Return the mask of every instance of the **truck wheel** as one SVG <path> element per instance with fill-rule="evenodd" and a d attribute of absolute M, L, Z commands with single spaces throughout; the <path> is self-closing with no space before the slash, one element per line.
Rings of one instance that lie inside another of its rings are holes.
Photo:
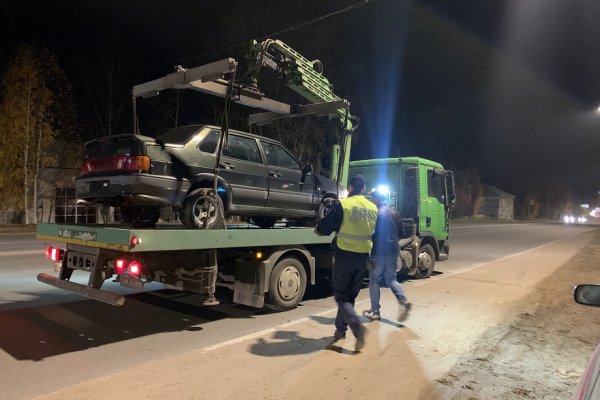
<path fill-rule="evenodd" d="M 306 288 L 307 281 L 306 272 L 301 262 L 295 258 L 285 258 L 276 264 L 271 273 L 269 280 L 269 288 L 267 296 L 266 306 L 271 309 L 278 311 L 283 311 L 295 308 L 303 298 Z"/>
<path fill-rule="evenodd" d="M 182 221 L 185 227 L 189 229 L 193 229 L 204 228 L 206 223 L 208 229 L 223 229 L 227 226 L 225 224 L 223 203 L 219 195 L 213 198 L 212 190 L 205 188 L 199 188 L 191 192 L 184 201 L 183 206 L 183 210 Z"/>
<path fill-rule="evenodd" d="M 420 279 L 429 277 L 433 271 L 435 266 L 435 253 L 432 246 L 429 244 L 425 244 L 420 247 L 419 252 L 417 263 L 417 267 L 415 273 L 415 278 L 420 278 Z"/>
<path fill-rule="evenodd" d="M 124 226 L 135 228 L 154 228 L 160 216 L 160 211 L 158 208 L 148 207 L 144 207 L 120 206 L 121 222 Z"/>
<path fill-rule="evenodd" d="M 266 229 L 272 228 L 275 224 L 277 220 L 276 218 L 264 217 L 252 217 L 252 221 L 254 225 L 256 225 L 261 228 Z"/>

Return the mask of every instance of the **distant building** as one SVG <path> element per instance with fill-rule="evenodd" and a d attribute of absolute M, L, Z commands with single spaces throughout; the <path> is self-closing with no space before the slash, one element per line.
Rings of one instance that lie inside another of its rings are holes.
<path fill-rule="evenodd" d="M 481 205 L 479 211 L 480 216 L 501 220 L 513 220 L 514 215 L 514 200 L 515 196 L 490 185 L 483 185 L 483 195 L 481 199 Z"/>

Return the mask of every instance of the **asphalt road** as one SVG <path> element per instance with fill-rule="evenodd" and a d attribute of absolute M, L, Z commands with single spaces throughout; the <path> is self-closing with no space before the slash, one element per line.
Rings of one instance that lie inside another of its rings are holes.
<path fill-rule="evenodd" d="M 125 306 L 117 308 L 70 294 L 38 282 L 35 276 L 40 272 L 51 272 L 52 265 L 43 257 L 44 244 L 36 241 L 33 234 L 0 233 L 0 383 L 4 399 L 27 399 L 95 377 L 107 375 L 140 364 L 212 346 L 311 315 L 318 315 L 336 306 L 329 296 L 327 277 L 322 277 L 319 287 L 310 289 L 307 297 L 297 309 L 282 313 L 275 313 L 232 304 L 229 292 L 220 293 L 222 304 L 212 307 L 199 307 L 197 296 L 151 287 L 145 292 L 130 291 L 110 282 L 102 288 L 128 294 Z M 453 226 L 450 260 L 437 264 L 434 279 L 469 269 L 587 231 L 595 227 L 531 224 L 463 224 Z M 73 279 L 83 283 L 87 278 L 86 273 Z M 405 286 L 418 285 L 421 281 L 406 281 Z M 367 290 L 363 290 L 359 299 L 368 298 Z"/>

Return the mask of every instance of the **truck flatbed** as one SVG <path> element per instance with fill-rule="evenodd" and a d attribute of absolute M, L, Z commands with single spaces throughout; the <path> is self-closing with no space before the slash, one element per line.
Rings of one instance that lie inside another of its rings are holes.
<path fill-rule="evenodd" d="M 85 225 L 45 224 L 37 224 L 36 236 L 38 239 L 127 252 L 145 252 L 218 249 L 305 244 L 326 244 L 332 242 L 334 236 L 323 237 L 316 235 L 313 228 L 280 228 L 262 229 L 245 226 L 234 226 L 228 229 L 210 230 L 194 230 L 170 227 L 151 229 L 131 229 L 101 225 Z"/>

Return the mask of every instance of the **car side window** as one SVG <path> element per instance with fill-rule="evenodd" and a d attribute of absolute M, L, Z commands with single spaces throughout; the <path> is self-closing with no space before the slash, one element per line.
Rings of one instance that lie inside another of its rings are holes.
<path fill-rule="evenodd" d="M 223 156 L 230 157 L 242 160 L 260 163 L 262 163 L 262 159 L 259 150 L 258 145 L 255 139 L 240 136 L 229 133 L 228 144 L 223 150 Z"/>
<path fill-rule="evenodd" d="M 267 160 L 267 164 L 271 166 L 275 166 L 283 168 L 297 170 L 301 170 L 301 165 L 288 153 L 286 149 L 281 146 L 274 144 L 268 142 L 262 141 L 263 147 L 265 151 Z"/>
<path fill-rule="evenodd" d="M 216 151 L 220 134 L 218 131 L 210 131 L 202 141 L 199 147 L 200 150 L 207 153 L 214 154 Z"/>

